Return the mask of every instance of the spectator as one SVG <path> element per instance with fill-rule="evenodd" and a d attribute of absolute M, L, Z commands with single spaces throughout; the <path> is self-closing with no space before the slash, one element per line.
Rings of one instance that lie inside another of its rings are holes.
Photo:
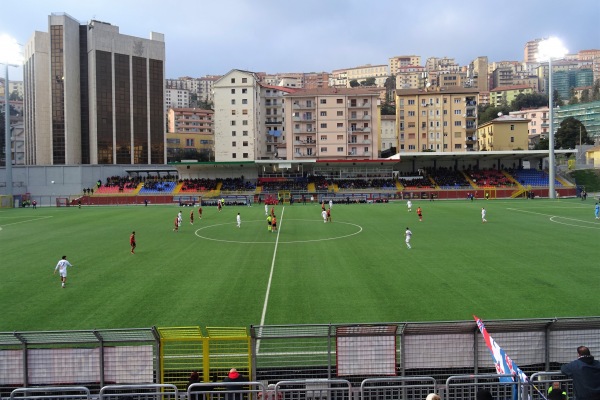
<path fill-rule="evenodd" d="M 190 386 L 195 383 L 200 383 L 201 381 L 199 375 L 197 371 L 193 371 L 190 375 L 190 376 L 188 380 L 188 390 Z"/>
<path fill-rule="evenodd" d="M 493 397 L 490 391 L 486 389 L 480 389 L 476 394 L 476 400 L 493 400 Z"/>
<path fill-rule="evenodd" d="M 600 362 L 594 359 L 590 352 L 589 348 L 580 345 L 577 349 L 578 358 L 570 363 L 566 364 L 561 367 L 561 372 L 569 377 L 573 379 L 574 394 L 576 400 L 600 400 Z"/>
<path fill-rule="evenodd" d="M 561 383 L 557 381 L 556 381 L 551 384 L 553 385 L 548 388 L 548 397 L 547 395 L 548 400 L 568 400 L 568 397 L 566 391 L 561 387 Z"/>
<path fill-rule="evenodd" d="M 239 385 L 229 385 L 226 383 L 233 383 L 246 382 L 245 377 L 238 372 L 234 367 L 229 372 L 227 377 L 223 381 L 228 392 L 233 392 L 243 390 L 243 387 Z M 235 393 L 227 393 L 227 400 L 242 400 L 242 395 Z"/>

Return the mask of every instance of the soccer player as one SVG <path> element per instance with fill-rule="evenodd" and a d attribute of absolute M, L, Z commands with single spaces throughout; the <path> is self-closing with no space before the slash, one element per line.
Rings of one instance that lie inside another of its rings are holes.
<path fill-rule="evenodd" d="M 412 201 L 410 200 L 407 201 L 407 206 L 408 212 L 411 212 L 412 210 Z"/>
<path fill-rule="evenodd" d="M 130 236 L 130 242 L 131 250 L 131 254 L 134 254 L 134 251 L 136 247 L 135 231 L 134 230 Z"/>
<path fill-rule="evenodd" d="M 321 214 L 323 219 L 323 222 L 326 223 L 327 221 L 327 213 L 325 209 L 323 209 Z"/>
<path fill-rule="evenodd" d="M 325 204 L 323 199 L 321 206 L 322 206 L 322 211 L 325 211 Z"/>
<path fill-rule="evenodd" d="M 329 201 L 329 207 L 331 210 L 333 203 L 332 199 L 331 198 Z"/>
<path fill-rule="evenodd" d="M 486 212 L 485 208 L 482 208 L 481 213 L 482 223 L 486 223 L 487 221 L 486 216 Z"/>
<path fill-rule="evenodd" d="M 179 226 L 179 219 L 176 215 L 174 222 L 174 226 L 173 230 L 174 232 L 178 232 Z"/>
<path fill-rule="evenodd" d="M 268 206 L 265 202 L 264 210 L 265 208 L 265 216 L 269 215 L 268 214 Z"/>
<path fill-rule="evenodd" d="M 218 211 L 221 212 L 222 206 L 221 200 L 218 200 L 217 203 Z"/>
<path fill-rule="evenodd" d="M 194 223 L 194 212 L 193 209 L 190 213 L 190 222 L 192 226 Z"/>
<path fill-rule="evenodd" d="M 598 203 L 596 203 L 595 206 L 595 219 L 600 219 L 600 204 Z"/>
<path fill-rule="evenodd" d="M 331 208 L 329 208 L 326 212 L 326 219 L 328 222 L 332 222 L 331 215 Z"/>
<path fill-rule="evenodd" d="M 182 220 L 182 213 L 180 210 L 177 217 L 178 219 L 178 225 L 181 226 Z"/>
<path fill-rule="evenodd" d="M 419 218 L 419 222 L 422 222 L 422 211 L 421 207 L 418 207 L 417 210 L 417 214 Z"/>
<path fill-rule="evenodd" d="M 67 276 L 67 267 L 69 267 L 74 266 L 67 261 L 67 257 L 65 254 L 57 264 L 55 268 L 54 273 L 54 275 L 58 269 L 59 273 L 59 274 L 61 278 L 61 284 L 62 288 L 66 288 L 65 287 Z"/>
<path fill-rule="evenodd" d="M 268 231 L 271 232 L 272 230 L 272 216 L 270 215 L 268 215 L 267 218 Z"/>
<path fill-rule="evenodd" d="M 238 212 L 236 217 L 237 227 L 240 228 L 241 226 L 241 217 L 239 212 Z"/>
<path fill-rule="evenodd" d="M 202 217 L 202 206 L 200 205 L 198 209 L 199 219 L 203 218 Z"/>
<path fill-rule="evenodd" d="M 407 226 L 405 233 L 405 242 L 408 249 L 411 249 L 410 241 L 411 239 L 412 233 L 408 227 Z"/>
<path fill-rule="evenodd" d="M 274 207 L 274 205 L 271 209 L 271 216 L 274 217 L 275 216 Z"/>
<path fill-rule="evenodd" d="M 271 221 L 272 231 L 277 231 L 277 221 L 276 216 L 273 216 Z"/>

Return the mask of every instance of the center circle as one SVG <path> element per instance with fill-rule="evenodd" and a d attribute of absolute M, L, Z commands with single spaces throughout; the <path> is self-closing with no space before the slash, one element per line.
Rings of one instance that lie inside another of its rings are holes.
<path fill-rule="evenodd" d="M 356 235 L 362 232 L 362 226 L 353 223 L 338 221 L 329 223 L 327 224 L 346 225 L 354 229 L 353 231 L 347 234 L 343 234 L 336 236 L 322 238 L 301 240 L 279 240 L 277 244 L 305 243 L 335 240 L 341 239 Z M 220 239 L 203 235 L 199 232 L 212 228 L 228 225 L 235 225 L 235 223 L 222 223 L 220 224 L 213 224 L 196 230 L 195 235 L 202 239 L 220 242 L 248 244 L 274 244 L 276 240 L 266 241 L 246 241 L 234 240 Z M 290 221 L 298 221 L 318 224 L 319 223 L 323 224 L 322 220 L 289 219 L 284 220 L 286 224 Z M 242 228 L 247 224 L 253 224 L 255 223 L 264 224 L 265 220 L 255 220 L 251 221 L 242 221 Z M 281 232 L 285 232 L 285 225 L 283 225 L 284 230 Z M 281 228 L 282 224 L 278 227 Z"/>

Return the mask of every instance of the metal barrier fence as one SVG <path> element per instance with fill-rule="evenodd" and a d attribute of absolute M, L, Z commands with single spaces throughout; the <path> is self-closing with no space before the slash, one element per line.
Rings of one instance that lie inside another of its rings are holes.
<path fill-rule="evenodd" d="M 150 384 L 152 385 L 111 385 L 102 387 L 99 393 L 99 400 L 179 400 L 180 396 L 176 386 L 172 385 Z"/>
<path fill-rule="evenodd" d="M 245 328 L 206 328 L 207 335 L 199 336 L 193 340 L 177 331 L 173 337 L 161 336 L 158 328 L 108 330 L 28 332 L 0 332 L 0 396 L 6 397 L 14 389 L 34 386 L 48 388 L 67 386 L 83 386 L 96 394 L 103 386 L 127 384 L 167 384 L 176 386 L 180 391 L 187 389 L 187 378 L 192 370 L 198 371 L 202 382 L 218 384 L 232 367 L 236 367 L 248 378 L 265 386 L 286 381 L 336 379 L 348 380 L 355 393 L 362 384 L 364 397 L 378 397 L 379 389 L 384 397 L 420 397 L 432 388 L 432 381 L 421 377 L 427 377 L 437 382 L 456 382 L 457 376 L 478 375 L 481 384 L 486 374 L 496 373 L 493 361 L 474 321 L 451 322 L 406 322 L 398 323 L 253 326 L 247 332 Z M 600 317 L 486 321 L 486 329 L 527 375 L 547 391 L 549 379 L 567 381 L 557 372 L 561 365 L 575 359 L 578 345 L 586 345 L 594 355 L 600 354 Z M 386 385 L 404 387 L 400 392 L 385 389 Z M 506 395 L 506 388 L 496 390 L 499 397 Z M 454 385 L 444 389 L 453 397 Z M 285 388 L 280 385 L 280 392 L 285 396 Z M 537 394 L 526 388 L 536 400 Z M 472 396 L 474 388 L 464 395 Z M 472 382 L 458 382 L 463 386 Z"/>

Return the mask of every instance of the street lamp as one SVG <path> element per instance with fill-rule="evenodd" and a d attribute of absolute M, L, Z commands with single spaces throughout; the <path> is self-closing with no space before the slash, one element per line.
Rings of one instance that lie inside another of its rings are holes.
<path fill-rule="evenodd" d="M 554 137 L 553 114 L 553 110 L 554 106 L 553 101 L 552 76 L 552 59 L 559 59 L 564 57 L 569 52 L 562 43 L 561 40 L 555 37 L 551 37 L 539 42 L 537 57 L 538 61 L 548 61 L 549 73 L 548 85 L 549 99 L 549 175 L 549 195 L 548 197 L 553 199 L 556 197 L 555 186 L 555 177 L 556 173 L 555 168 Z"/>
<path fill-rule="evenodd" d="M 19 46 L 15 39 L 5 34 L 0 34 L 0 63 L 5 65 L 5 144 L 5 158 L 7 195 L 12 196 L 13 192 L 12 173 L 12 142 L 10 126 L 9 84 L 9 73 L 8 75 L 9 66 L 18 67 L 22 60 L 20 57 L 20 51 Z"/>

